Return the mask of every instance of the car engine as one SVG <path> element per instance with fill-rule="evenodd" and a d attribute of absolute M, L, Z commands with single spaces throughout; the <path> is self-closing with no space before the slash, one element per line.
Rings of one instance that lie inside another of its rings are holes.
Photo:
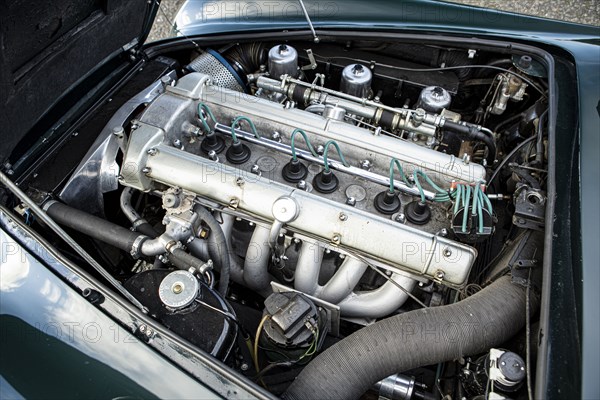
<path fill-rule="evenodd" d="M 354 362 L 375 375 L 358 382 L 350 397 L 371 396 L 389 399 L 484 398 L 522 397 L 531 359 L 524 349 L 529 337 L 519 333 L 525 322 L 525 293 L 532 311 L 536 308 L 538 271 L 532 267 L 542 260 L 545 198 L 547 80 L 544 65 L 530 54 L 424 44 L 361 40 L 339 41 L 331 39 L 316 43 L 293 40 L 225 44 L 172 54 L 174 66 L 115 113 L 77 168 L 54 193 L 44 193 L 43 209 L 58 223 L 91 238 L 95 251 L 112 264 L 111 274 L 164 326 L 277 395 L 288 398 L 349 397 L 326 386 L 337 379 L 327 366 Z M 464 331 L 468 321 L 452 311 L 464 306 L 485 330 Z M 398 351 L 413 359 L 392 369 L 383 367 Z M 368 350 L 373 346 L 388 347 L 389 355 Z M 407 319 L 417 314 L 428 320 Z"/>

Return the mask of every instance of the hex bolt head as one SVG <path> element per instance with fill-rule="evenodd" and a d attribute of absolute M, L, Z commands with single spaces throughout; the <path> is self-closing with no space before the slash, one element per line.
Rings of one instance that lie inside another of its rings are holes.
<path fill-rule="evenodd" d="M 341 221 L 345 221 L 349 218 L 348 217 L 345 213 L 340 213 L 339 216 L 339 220 Z"/>
<path fill-rule="evenodd" d="M 348 197 L 346 200 L 346 204 L 351 206 L 355 206 L 356 204 L 356 198 L 352 197 Z"/>
<path fill-rule="evenodd" d="M 302 180 L 297 183 L 297 188 L 302 190 L 306 190 L 307 186 L 307 182 L 303 180 Z"/>
<path fill-rule="evenodd" d="M 182 143 L 181 140 L 177 139 L 176 138 L 173 142 L 173 146 L 178 148 L 181 147 Z"/>
<path fill-rule="evenodd" d="M 257 175 L 259 175 L 261 171 L 259 166 L 257 164 L 253 164 L 251 168 L 251 173 Z"/>
<path fill-rule="evenodd" d="M 114 136 L 120 139 L 124 137 L 124 130 L 122 126 L 115 126 L 112 131 Z"/>

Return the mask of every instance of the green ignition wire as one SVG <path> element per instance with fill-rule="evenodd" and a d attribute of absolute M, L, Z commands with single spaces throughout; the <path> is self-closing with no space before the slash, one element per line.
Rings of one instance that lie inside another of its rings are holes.
<path fill-rule="evenodd" d="M 244 121 L 248 123 L 251 129 L 253 134 L 256 138 L 261 139 L 260 135 L 257 131 L 256 127 L 254 124 L 248 117 L 244 116 L 240 116 L 236 118 L 232 121 L 231 128 L 231 135 L 232 137 L 234 142 L 236 143 L 239 141 L 235 132 L 235 128 L 238 124 L 240 121 Z"/>
<path fill-rule="evenodd" d="M 463 189 L 462 185 L 458 184 L 457 183 L 455 192 L 456 194 L 454 210 L 454 214 L 456 215 L 459 210 Z"/>
<path fill-rule="evenodd" d="M 390 193 L 394 193 L 394 170 L 396 166 L 398 168 L 397 169 L 403 182 L 407 184 L 407 185 L 411 187 L 414 185 L 408 179 L 404 172 L 400 162 L 397 158 L 392 158 L 390 162 L 389 175 L 390 182 L 389 185 L 389 189 Z"/>
<path fill-rule="evenodd" d="M 325 145 L 325 147 L 323 155 L 324 163 L 324 167 L 326 172 L 330 172 L 329 171 L 328 153 L 331 146 L 332 145 L 335 147 L 341 161 L 345 167 L 349 167 L 350 166 L 346 161 L 337 142 L 334 140 L 329 140 Z"/>
<path fill-rule="evenodd" d="M 300 133 L 306 143 L 309 150 L 314 157 L 318 157 L 318 155 L 314 149 L 306 134 L 304 130 L 297 128 L 292 132 L 291 137 L 291 142 L 292 160 L 297 161 L 296 149 L 295 144 L 295 140 L 296 134 Z"/>
<path fill-rule="evenodd" d="M 478 218 L 479 225 L 478 226 L 479 233 L 483 233 L 484 229 L 483 220 L 483 212 L 482 205 L 484 200 L 483 199 L 484 195 L 482 190 L 480 189 L 479 189 L 478 194 L 479 200 L 477 208 Z M 479 187 L 479 183 L 478 186 Z"/>
<path fill-rule="evenodd" d="M 423 171 L 419 170 L 415 170 L 413 173 L 413 178 L 418 189 L 420 193 L 422 203 L 426 202 L 425 194 L 420 181 L 418 176 L 420 176 L 433 188 L 438 192 L 435 196 L 434 200 L 438 202 L 445 202 L 450 200 L 450 196 L 447 191 L 441 188 L 426 175 Z"/>
<path fill-rule="evenodd" d="M 441 193 L 441 192 L 436 194 L 434 198 L 434 201 L 439 202 L 447 202 L 452 200 L 456 193 L 454 191 L 452 192 L 447 192 Z"/>
<path fill-rule="evenodd" d="M 470 185 L 464 184 L 456 184 L 456 190 L 449 195 L 455 194 L 454 214 L 457 214 L 462 203 L 464 210 L 462 225 L 462 232 L 466 232 L 468 216 L 469 212 L 473 216 L 477 216 L 477 229 L 479 233 L 483 233 L 484 229 L 484 218 L 483 211 L 484 207 L 491 215 L 493 211 L 491 202 L 481 187 L 484 183 L 484 181 L 479 181 L 472 189 Z M 471 196 L 472 198 L 472 205 L 471 202 Z"/>
<path fill-rule="evenodd" d="M 463 202 L 464 208 L 462 226 L 462 232 L 465 233 L 467 232 L 467 223 L 468 211 L 470 203 L 471 193 L 471 189 L 470 185 L 466 185 L 466 193 Z"/>
<path fill-rule="evenodd" d="M 485 205 L 486 208 L 490 214 L 493 214 L 493 209 L 492 204 L 489 198 L 486 194 L 482 192 L 483 198 Z"/>
<path fill-rule="evenodd" d="M 211 131 L 210 127 L 207 122 L 205 117 L 202 112 L 204 110 L 205 113 L 211 118 L 213 122 L 217 123 L 217 121 L 214 115 L 208 106 L 202 102 L 201 101 L 198 105 L 198 115 L 201 122 L 206 133 L 208 133 Z"/>
<path fill-rule="evenodd" d="M 399 172 L 402 180 L 410 187 L 414 185 L 418 188 L 422 203 L 426 201 L 425 193 L 420 178 L 428 184 L 437 192 L 434 197 L 434 201 L 441 202 L 455 201 L 454 208 L 454 215 L 457 214 L 462 203 L 464 210 L 461 229 L 463 233 L 467 232 L 468 215 L 477 216 L 478 222 L 478 232 L 483 234 L 484 228 L 483 220 L 484 220 L 483 210 L 484 206 L 492 215 L 492 204 L 488 197 L 484 192 L 481 185 L 485 184 L 485 181 L 478 181 L 473 188 L 468 184 L 457 184 L 453 191 L 445 190 L 436 184 L 426 173 L 421 170 L 414 170 L 413 175 L 414 184 L 409 181 L 398 159 L 392 158 L 390 162 L 389 183 L 390 194 L 394 192 L 394 179 L 395 167 Z"/>
<path fill-rule="evenodd" d="M 473 189 L 473 196 L 472 213 L 471 211 L 472 216 L 474 216 L 478 214 L 478 202 L 480 199 L 479 193 L 480 189 L 480 184 L 478 183 L 477 182 Z"/>

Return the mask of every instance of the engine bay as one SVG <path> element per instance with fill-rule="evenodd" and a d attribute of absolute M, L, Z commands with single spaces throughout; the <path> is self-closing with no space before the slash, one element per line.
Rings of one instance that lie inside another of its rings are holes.
<path fill-rule="evenodd" d="M 318 43 L 300 40 L 242 42 L 167 53 L 173 67 L 115 112 L 83 159 L 54 192 L 29 189 L 46 213 L 74 234 L 156 321 L 273 393 L 284 398 L 383 398 L 387 399 L 482 398 L 525 398 L 535 373 L 531 326 L 537 320 L 547 188 L 548 82 L 546 67 L 536 55 L 507 50 L 379 40 L 337 40 L 333 37 Z M 344 374 L 352 368 L 368 373 L 341 389 Z M 28 209 L 18 204 L 14 208 L 26 218 Z M 49 236 L 47 226 L 33 224 Z"/>

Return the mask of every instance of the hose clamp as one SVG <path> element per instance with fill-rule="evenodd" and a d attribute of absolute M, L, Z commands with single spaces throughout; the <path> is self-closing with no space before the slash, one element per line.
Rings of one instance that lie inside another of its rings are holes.
<path fill-rule="evenodd" d="M 55 204 L 60 202 L 54 200 L 49 200 L 44 204 L 42 208 L 44 212 L 47 212 L 50 207 Z"/>
<path fill-rule="evenodd" d="M 141 255 L 140 251 L 141 251 L 142 244 L 148 239 L 146 235 L 140 235 L 135 239 L 133 243 L 130 251 L 130 255 L 134 258 L 139 258 Z"/>

